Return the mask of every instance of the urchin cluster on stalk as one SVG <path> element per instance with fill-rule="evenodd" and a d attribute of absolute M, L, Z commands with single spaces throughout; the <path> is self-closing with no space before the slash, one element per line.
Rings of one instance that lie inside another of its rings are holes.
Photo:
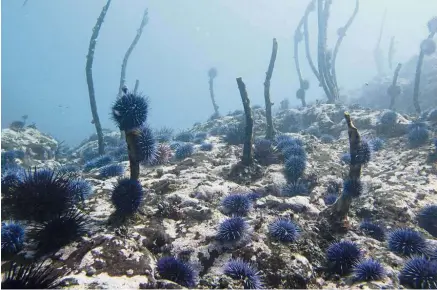
<path fill-rule="evenodd" d="M 141 94 L 128 91 L 127 87 L 124 87 L 122 96 L 115 101 L 112 107 L 112 117 L 120 130 L 125 131 L 126 135 L 126 142 L 128 146 L 128 152 L 129 158 L 131 179 L 139 179 L 140 162 L 148 163 L 150 164 L 156 157 L 156 142 L 150 129 L 145 125 L 148 114 L 149 102 L 147 98 Z"/>
<path fill-rule="evenodd" d="M 335 202 L 319 215 L 320 226 L 318 227 L 328 229 L 323 232 L 329 233 L 347 230 L 345 219 L 346 219 L 353 199 L 357 197 L 361 194 L 363 188 L 360 179 L 362 165 L 366 164 L 370 159 L 370 146 L 364 141 L 361 138 L 357 128 L 353 124 L 349 113 L 345 111 L 344 115 L 348 128 L 348 132 L 349 142 L 351 161 L 349 165 L 350 167 L 348 177 L 345 179 L 342 193 Z"/>

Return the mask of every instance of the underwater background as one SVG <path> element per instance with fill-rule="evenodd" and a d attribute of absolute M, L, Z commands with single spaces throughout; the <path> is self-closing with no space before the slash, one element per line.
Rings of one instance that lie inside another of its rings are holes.
<path fill-rule="evenodd" d="M 392 288 L 437 289 L 437 49 L 437 1 L 306 0 L 292 1 L 96 1 L 13 0 L 1 2 L 2 47 L 1 104 L 1 289 L 175 289 L 184 288 L 217 289 L 383 289 Z"/>
<path fill-rule="evenodd" d="M 248 85 L 254 88 L 251 98 L 253 104 L 263 104 L 262 84 L 265 76 L 266 62 L 271 49 L 271 38 L 276 37 L 281 47 L 275 67 L 275 79 L 271 89 L 274 103 L 288 97 L 293 104 L 300 104 L 293 96 L 299 85 L 293 68 L 293 33 L 307 5 L 306 1 L 277 1 L 273 4 L 263 1 L 186 1 L 177 5 L 170 1 L 152 1 L 131 0 L 113 2 L 100 32 L 93 65 L 95 90 L 99 113 L 104 128 L 115 128 L 107 113 L 115 97 L 120 77 L 121 63 L 141 21 L 143 11 L 147 6 L 150 12 L 148 24 L 129 60 L 127 71 L 127 86 L 133 87 L 137 78 L 140 82 L 140 91 L 154 99 L 150 117 L 156 127 L 167 126 L 180 130 L 209 117 L 211 107 L 206 72 L 212 66 L 217 67 L 219 73 L 215 85 L 222 113 L 241 108 L 238 92 L 235 88 L 235 77 L 243 75 Z M 96 0 L 60 1 L 53 0 L 35 1 L 29 0 L 23 8 L 23 1 L 5 0 L 2 4 L 2 128 L 6 128 L 9 123 L 25 114 L 43 130 L 72 145 L 76 145 L 87 135 L 93 133 L 85 72 L 85 59 L 93 26 L 105 1 Z M 432 0 L 422 0 L 419 5 L 413 1 L 386 0 L 382 1 L 364 1 L 341 47 L 341 55 L 338 59 L 338 76 L 345 91 L 358 88 L 374 76 L 373 51 L 377 40 L 384 9 L 388 9 L 381 46 L 388 50 L 390 37 L 396 36 L 396 61 L 404 61 L 415 53 L 424 33 L 423 21 L 432 17 L 437 4 Z M 332 47 L 336 37 L 336 29 L 346 22 L 354 8 L 354 1 L 338 0 L 333 6 L 330 19 L 329 40 Z M 322 89 L 312 85 L 307 98 L 311 100 L 322 98 Z M 314 83 L 308 67 L 304 67 L 305 75 Z M 317 39 L 316 33 L 311 33 L 311 42 Z M 316 22 L 310 21 L 309 25 L 314 31 Z"/>

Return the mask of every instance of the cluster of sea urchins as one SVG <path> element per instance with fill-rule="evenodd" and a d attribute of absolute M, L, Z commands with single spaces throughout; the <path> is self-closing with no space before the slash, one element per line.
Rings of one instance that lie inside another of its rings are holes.
<path fill-rule="evenodd" d="M 123 90 L 123 95 L 116 100 L 112 107 L 112 117 L 120 130 L 125 132 L 129 150 L 129 158 L 131 162 L 140 162 L 151 163 L 156 157 L 157 145 L 151 129 L 146 124 L 147 117 L 148 115 L 149 103 L 148 99 L 140 94 L 129 92 L 126 87 Z M 130 135 L 133 138 L 129 138 Z"/>
<path fill-rule="evenodd" d="M 112 201 L 116 209 L 116 214 L 121 215 L 131 215 L 137 211 L 143 198 L 144 192 L 141 185 L 138 180 L 140 163 L 151 164 L 156 163 L 157 151 L 157 144 L 152 131 L 146 124 L 149 106 L 148 99 L 140 94 L 130 92 L 124 86 L 123 93 L 114 103 L 112 107 L 112 117 L 120 130 L 125 132 L 129 158 L 131 174 L 130 179 L 126 178 L 120 179 L 114 189 L 112 196 Z"/>
<path fill-rule="evenodd" d="M 49 169 L 30 169 L 26 171 L 24 169 L 15 176 L 16 183 L 8 183 L 7 191 L 2 189 L 2 205 L 4 212 L 12 221 L 2 223 L 2 260 L 11 258 L 24 248 L 28 240 L 35 244 L 37 251 L 37 256 L 54 252 L 85 234 L 87 230 L 88 220 L 86 216 L 78 207 L 80 201 L 90 193 L 91 187 L 85 180 L 75 178 L 67 174 Z"/>

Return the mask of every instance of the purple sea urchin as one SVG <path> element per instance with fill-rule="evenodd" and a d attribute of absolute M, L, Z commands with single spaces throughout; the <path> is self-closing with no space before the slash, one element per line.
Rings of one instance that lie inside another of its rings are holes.
<path fill-rule="evenodd" d="M 163 278 L 174 282 L 182 286 L 191 288 L 195 286 L 196 282 L 196 275 L 192 267 L 188 264 L 184 262 L 173 257 L 163 257 L 157 261 L 157 268 L 159 275 Z"/>
<path fill-rule="evenodd" d="M 415 231 L 411 229 L 396 229 L 389 234 L 388 239 L 388 247 L 390 251 L 401 254 L 407 256 L 416 254 L 420 255 L 422 254 L 426 254 L 427 250 L 427 246 L 426 241 L 419 232 Z"/>
<path fill-rule="evenodd" d="M 129 92 L 116 100 L 112 107 L 112 117 L 120 129 L 120 130 L 127 131 L 142 126 L 146 120 L 148 115 L 148 99 L 143 96 L 139 94 Z"/>
<path fill-rule="evenodd" d="M 238 215 L 243 216 L 245 215 L 251 210 L 252 206 L 252 202 L 248 195 L 244 194 L 230 194 L 223 199 L 221 204 L 223 208 L 223 212 L 228 215 Z"/>
<path fill-rule="evenodd" d="M 107 165 L 101 168 L 100 167 L 99 173 L 100 177 L 106 178 L 123 175 L 124 173 L 124 167 L 118 164 L 109 164 L 111 165 Z"/>
<path fill-rule="evenodd" d="M 333 272 L 341 275 L 348 274 L 351 270 L 353 266 L 360 260 L 362 254 L 358 245 L 353 242 L 349 241 L 341 241 L 333 244 L 329 247 L 326 253 L 326 257 L 328 265 L 329 270 Z"/>
<path fill-rule="evenodd" d="M 417 219 L 419 226 L 429 232 L 432 236 L 437 237 L 437 205 L 428 205 L 421 209 L 421 210 L 417 216 Z"/>
<path fill-rule="evenodd" d="M 33 226 L 29 231 L 29 237 L 37 242 L 38 251 L 42 253 L 47 253 L 58 250 L 62 247 L 76 240 L 87 232 L 87 219 L 85 215 L 78 210 L 72 209 L 67 212 L 44 223 Z"/>
<path fill-rule="evenodd" d="M 14 254 L 18 252 L 23 248 L 25 231 L 23 226 L 19 223 L 11 221 L 12 222 L 2 222 L 1 227 L 1 250 L 2 256 L 8 255 L 10 254 Z"/>
<path fill-rule="evenodd" d="M 141 185 L 138 180 L 125 178 L 119 180 L 117 184 L 112 193 L 111 200 L 116 209 L 116 213 L 120 215 L 129 215 L 135 213 L 138 209 L 143 199 L 144 193 Z"/>
<path fill-rule="evenodd" d="M 268 227 L 269 231 L 269 235 L 275 240 L 286 243 L 295 242 L 298 238 L 300 234 L 300 230 L 298 226 L 296 224 L 289 220 L 280 218 L 271 223 Z"/>
<path fill-rule="evenodd" d="M 253 265 L 244 261 L 240 259 L 231 259 L 226 265 L 224 270 L 224 274 L 234 279 L 243 281 L 244 287 L 246 289 L 260 289 L 262 286 L 262 282 L 257 270 Z"/>
<path fill-rule="evenodd" d="M 362 261 L 355 265 L 353 269 L 353 277 L 355 281 L 374 281 L 383 279 L 385 276 L 385 271 L 383 266 L 379 262 L 372 259 L 368 259 L 363 261 Z"/>
<path fill-rule="evenodd" d="M 2 203 L 8 210 L 13 218 L 20 220 L 42 222 L 46 221 L 61 214 L 71 207 L 75 203 L 76 192 L 71 187 L 71 180 L 68 176 L 57 173 L 49 169 L 35 169 L 26 172 L 22 180 L 15 188 L 13 194 L 8 194 L 3 196 Z"/>
<path fill-rule="evenodd" d="M 216 235 L 216 239 L 221 242 L 226 243 L 236 243 L 242 240 L 246 237 L 248 233 L 249 227 L 246 221 L 242 217 L 233 217 L 228 219 L 224 221 L 220 224 Z"/>
<path fill-rule="evenodd" d="M 418 289 L 437 289 L 437 262 L 435 261 L 429 260 L 423 257 L 414 257 L 408 261 L 407 261 L 403 268 L 400 272 L 399 279 L 401 284 L 409 288 Z"/>
<path fill-rule="evenodd" d="M 36 263 L 25 265 L 21 265 L 14 263 L 12 263 L 6 272 L 1 283 L 1 288 L 4 289 L 59 289 L 61 286 L 61 279 L 67 272 L 66 270 L 62 270 L 56 269 L 50 265 L 51 266 L 45 266 L 44 261 L 40 263 Z"/>

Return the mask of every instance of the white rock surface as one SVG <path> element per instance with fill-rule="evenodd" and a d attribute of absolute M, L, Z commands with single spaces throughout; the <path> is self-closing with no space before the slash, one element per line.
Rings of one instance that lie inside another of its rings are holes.
<path fill-rule="evenodd" d="M 52 137 L 43 133 L 36 129 L 30 128 L 25 128 L 21 131 L 16 131 L 9 129 L 2 129 L 1 134 L 1 148 L 5 150 L 22 150 L 30 155 L 32 159 L 43 160 L 52 159 L 56 150 L 58 146 L 58 142 Z"/>
<path fill-rule="evenodd" d="M 59 251 L 67 264 L 74 262 L 74 273 L 68 278 L 74 278 L 79 285 L 72 285 L 74 289 L 93 288 L 112 289 L 119 288 L 138 288 L 139 284 L 153 282 L 156 260 L 165 255 L 188 253 L 188 259 L 195 269 L 201 273 L 201 287 L 219 287 L 227 279 L 222 274 L 224 264 L 232 257 L 241 257 L 256 264 L 267 286 L 286 288 L 308 287 L 313 288 L 339 288 L 348 289 L 352 287 L 344 277 L 335 282 L 317 273 L 316 268 L 323 266 L 326 246 L 317 234 L 317 215 L 326 208 L 323 199 L 329 180 L 338 180 L 347 174 L 348 166 L 340 162 L 340 155 L 349 150 L 345 124 L 341 117 L 346 107 L 331 105 L 322 105 L 298 111 L 300 121 L 323 127 L 321 132 L 339 135 L 332 144 L 324 144 L 311 134 L 293 134 L 304 141 L 308 157 L 306 176 L 315 175 L 318 181 L 309 196 L 281 197 L 278 189 L 285 183 L 282 164 L 274 164 L 264 168 L 264 176 L 247 187 L 226 180 L 231 167 L 238 162 L 242 152 L 242 146 L 230 146 L 223 143 L 220 137 L 209 137 L 208 141 L 214 143 L 215 147 L 211 152 L 198 151 L 189 158 L 163 166 L 142 167 L 140 181 L 147 193 L 139 214 L 121 225 L 112 216 L 111 191 L 116 183 L 116 178 L 98 180 L 92 172 L 83 175 L 93 183 L 94 194 L 85 202 L 85 210 L 89 215 L 93 226 L 88 237 Z M 382 262 L 390 274 L 386 279 L 372 284 L 387 287 L 399 287 L 396 277 L 406 258 L 389 252 L 385 243 L 365 236 L 358 230 L 359 223 L 366 218 L 382 223 L 388 228 L 409 227 L 419 230 L 429 239 L 435 239 L 417 226 L 415 216 L 422 207 L 429 204 L 437 204 L 437 186 L 436 165 L 425 162 L 431 146 L 409 149 L 405 137 L 387 138 L 383 149 L 374 154 L 371 162 L 363 168 L 362 175 L 366 185 L 366 192 L 354 201 L 349 214 L 350 230 L 347 234 L 336 238 L 351 240 L 359 244 L 367 257 L 372 257 Z M 220 200 L 229 193 L 257 191 L 262 196 L 254 203 L 254 208 L 246 218 L 252 230 L 250 240 L 230 250 L 225 249 L 214 240 L 218 225 L 227 217 L 220 211 Z M 272 241 L 268 236 L 268 224 L 279 217 L 292 218 L 302 230 L 300 241 L 291 245 L 282 245 Z M 351 111 L 352 119 L 364 137 L 375 136 L 380 111 L 358 109 Z M 212 128 L 234 121 L 232 116 L 198 125 L 198 129 Z M 125 162 L 126 176 L 130 174 Z M 404 118 L 401 123 L 408 124 L 408 120 Z M 18 139 L 14 144 L 23 144 Z M 83 144 L 82 148 L 92 145 Z"/>

